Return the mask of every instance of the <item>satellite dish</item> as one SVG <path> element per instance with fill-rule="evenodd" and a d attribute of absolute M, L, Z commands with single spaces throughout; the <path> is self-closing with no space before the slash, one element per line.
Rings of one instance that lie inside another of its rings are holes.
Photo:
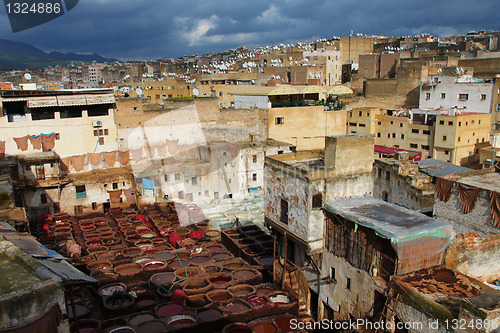
<path fill-rule="evenodd" d="M 32 77 L 30 73 L 26 73 L 25 75 L 24 73 L 24 78 L 27 80 L 31 80 Z"/>
<path fill-rule="evenodd" d="M 194 96 L 198 96 L 199 94 L 199 93 L 198 89 L 194 88 L 192 91 Z"/>
<path fill-rule="evenodd" d="M 136 91 L 136 92 L 138 95 L 142 95 L 143 91 L 141 88 L 137 88 Z"/>

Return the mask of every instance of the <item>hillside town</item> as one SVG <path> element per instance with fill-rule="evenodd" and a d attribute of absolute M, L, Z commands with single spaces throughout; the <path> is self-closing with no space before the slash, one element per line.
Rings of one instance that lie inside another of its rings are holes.
<path fill-rule="evenodd" d="M 500 332 L 500 31 L 472 31 L 464 35 L 443 38 L 426 35 L 398 37 L 355 35 L 253 48 L 242 47 L 224 52 L 148 61 L 74 63 L 28 70 L 0 70 L 0 333 L 23 332 L 146 333 L 163 332 L 387 332 Z"/>

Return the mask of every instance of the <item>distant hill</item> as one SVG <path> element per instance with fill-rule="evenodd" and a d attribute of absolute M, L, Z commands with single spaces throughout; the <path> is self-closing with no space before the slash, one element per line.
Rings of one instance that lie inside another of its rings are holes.
<path fill-rule="evenodd" d="M 72 61 L 87 62 L 97 61 L 98 62 L 109 62 L 118 61 L 115 59 L 103 57 L 97 54 L 87 54 L 67 53 L 53 52 L 47 53 L 29 44 L 19 42 L 0 39 L 0 69 L 8 70 L 11 69 L 31 69 L 57 65 L 66 65 Z"/>

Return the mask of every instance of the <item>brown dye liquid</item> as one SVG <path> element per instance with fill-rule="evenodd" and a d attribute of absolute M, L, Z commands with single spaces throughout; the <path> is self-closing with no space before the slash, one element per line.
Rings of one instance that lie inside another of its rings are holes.
<path fill-rule="evenodd" d="M 274 326 L 268 323 L 260 323 L 253 326 L 253 332 L 256 333 L 275 333 L 277 330 Z"/>
<path fill-rule="evenodd" d="M 291 326 L 290 321 L 292 318 L 288 317 L 283 318 L 275 319 L 275 321 L 278 327 L 279 328 L 286 331 L 290 331 L 292 330 Z"/>
<path fill-rule="evenodd" d="M 212 256 L 213 258 L 217 260 L 226 259 L 232 257 L 228 254 L 224 253 L 218 253 L 220 254 L 216 254 Z"/>
<path fill-rule="evenodd" d="M 230 303 L 225 307 L 226 311 L 233 313 L 236 312 L 241 312 L 249 309 L 250 308 L 246 305 L 242 303 Z"/>

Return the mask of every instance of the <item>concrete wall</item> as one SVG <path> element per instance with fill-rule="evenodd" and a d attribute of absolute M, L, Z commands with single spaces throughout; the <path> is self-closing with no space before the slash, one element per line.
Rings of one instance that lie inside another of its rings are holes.
<path fill-rule="evenodd" d="M 324 111 L 323 106 L 310 106 L 308 107 L 298 107 L 272 108 L 268 110 L 268 115 L 269 137 L 276 140 L 286 142 L 296 146 L 298 150 L 323 149 L 325 146 L 325 136 L 332 135 L 341 135 L 346 133 L 346 111 Z M 283 117 L 283 124 L 276 124 L 276 118 Z"/>

